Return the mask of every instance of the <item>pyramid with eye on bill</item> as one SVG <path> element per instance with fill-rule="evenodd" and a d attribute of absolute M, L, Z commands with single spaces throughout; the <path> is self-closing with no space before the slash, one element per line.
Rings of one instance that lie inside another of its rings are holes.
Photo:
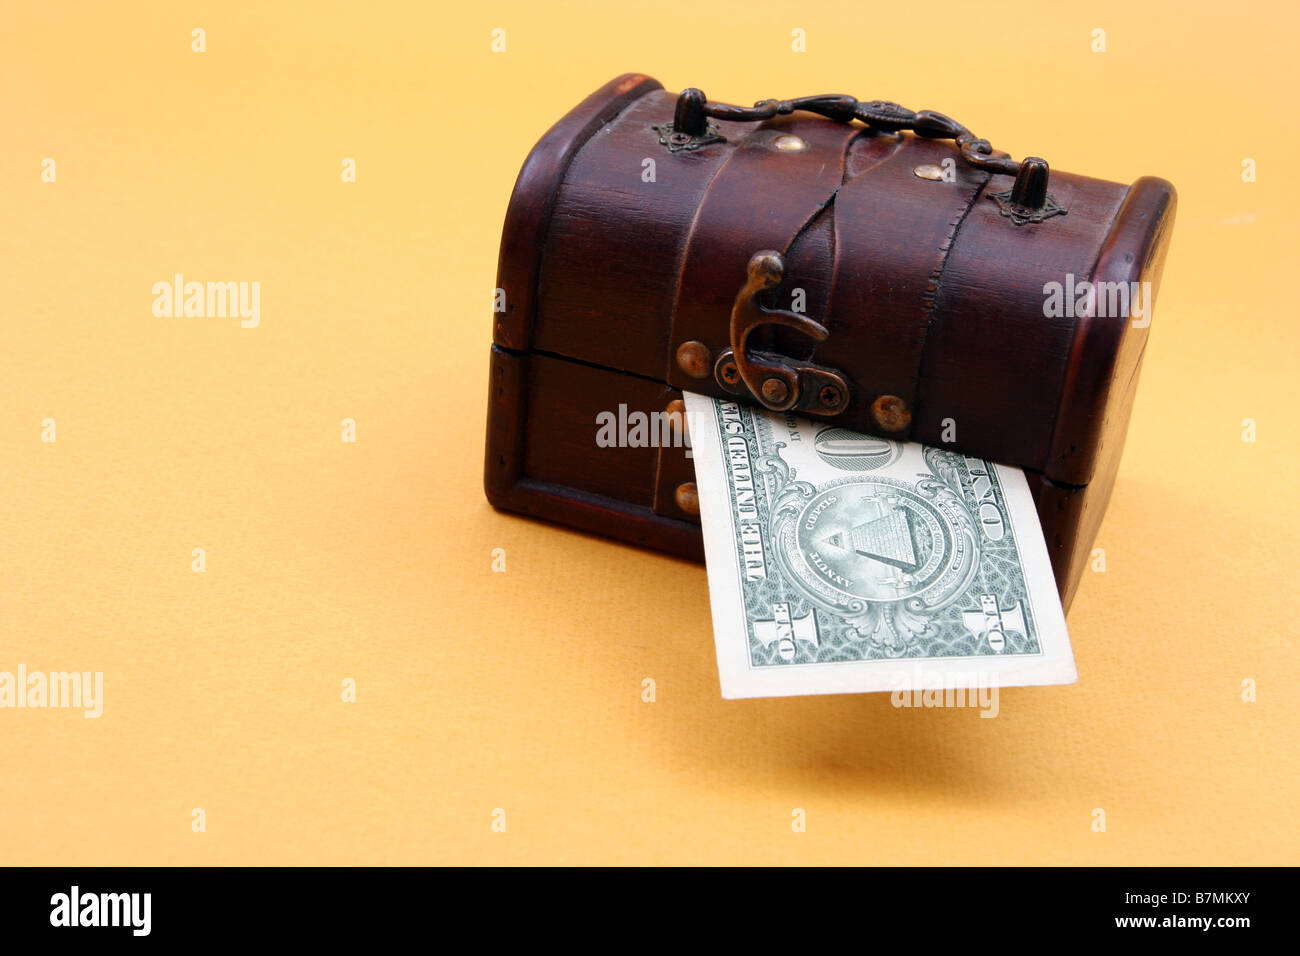
<path fill-rule="evenodd" d="M 842 551 L 852 552 L 906 571 L 916 571 L 920 566 L 917 559 L 910 517 L 905 510 L 896 509 L 844 531 L 837 531 L 822 539 L 822 544 L 831 546 Z"/>

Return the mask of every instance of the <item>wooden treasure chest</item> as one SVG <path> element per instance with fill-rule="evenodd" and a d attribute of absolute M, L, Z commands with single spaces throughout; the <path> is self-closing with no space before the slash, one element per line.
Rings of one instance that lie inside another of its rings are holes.
<path fill-rule="evenodd" d="M 597 441 L 598 423 L 611 417 L 671 422 L 684 390 L 727 397 L 877 436 L 942 446 L 1026 470 L 1063 601 L 1068 608 L 1114 484 L 1175 210 L 1175 190 L 1163 179 L 1143 177 L 1129 186 L 1050 170 L 1041 158 L 1012 159 L 943 114 L 837 95 L 763 101 L 747 109 L 708 101 L 698 89 L 672 95 L 649 77 L 629 73 L 600 88 L 550 128 L 526 159 L 508 207 L 501 244 L 492 346 L 485 485 L 494 506 L 698 560 L 703 552 L 690 451 L 679 440 Z"/>

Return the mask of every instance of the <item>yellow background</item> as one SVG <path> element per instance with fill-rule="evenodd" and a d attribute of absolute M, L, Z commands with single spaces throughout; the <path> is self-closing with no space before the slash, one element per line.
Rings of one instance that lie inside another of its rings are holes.
<path fill-rule="evenodd" d="M 0 710 L 0 864 L 328 863 L 1297 863 L 1297 532 L 1296 15 L 1291 3 L 1025 4 L 577 3 L 566 4 L 6 3 L 0 21 L 0 669 L 104 671 L 104 716 L 57 710 Z M 699 566 L 491 511 L 480 488 L 488 351 L 499 227 L 519 164 L 544 130 L 594 88 L 630 69 L 731 102 L 836 91 L 943 110 L 1014 155 L 1046 155 L 1055 167 L 1126 182 L 1153 173 L 1176 183 L 1181 203 L 1125 459 L 1101 539 L 1108 570 L 1086 576 L 1069 619 L 1081 679 L 1076 686 L 1006 690 L 994 721 L 967 711 L 896 711 L 886 695 L 724 702 L 718 692 L 704 572 Z M 261 281 L 261 327 L 244 331 L 234 319 L 154 318 L 151 285 L 180 271 L 191 279 Z M 491 28 L 507 29 L 507 53 L 490 53 Z M 357 158 L 358 183 L 341 183 L 342 158 Z M 1258 160 L 1258 183 L 1242 183 L 1242 158 Z M 191 28 L 206 29 L 207 53 L 191 53 Z M 357 444 L 340 441 L 342 418 L 357 420 Z M 357 680 L 358 702 L 340 702 L 342 679 Z M 207 573 L 191 572 L 193 547 L 207 549 Z M 57 160 L 57 183 L 40 182 L 43 158 Z M 807 30 L 807 53 L 790 52 L 794 27 Z M 1241 702 L 1242 679 L 1258 681 L 1258 702 Z M 40 441 L 42 419 L 56 419 L 57 443 Z M 507 832 L 490 832 L 492 809 L 506 809 Z M 507 549 L 507 573 L 489 570 L 496 547 Z M 791 832 L 792 809 L 807 811 L 807 833 Z M 1256 419 L 1258 442 L 1242 442 L 1242 419 Z M 657 681 L 657 702 L 641 702 L 643 678 Z M 192 809 L 206 810 L 207 832 L 191 832 Z M 1092 809 L 1106 810 L 1107 832 L 1092 832 Z M 1099 26 L 1109 49 L 1090 52 Z"/>

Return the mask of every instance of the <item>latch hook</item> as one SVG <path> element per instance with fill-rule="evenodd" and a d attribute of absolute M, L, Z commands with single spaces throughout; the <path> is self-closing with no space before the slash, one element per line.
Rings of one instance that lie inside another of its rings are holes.
<path fill-rule="evenodd" d="M 829 330 L 808 316 L 793 312 L 766 308 L 759 300 L 759 296 L 780 284 L 784 275 L 784 264 L 780 252 L 763 249 L 752 256 L 747 264 L 747 279 L 736 297 L 730 317 L 730 348 L 723 351 L 715 364 L 715 378 L 724 389 L 739 395 L 746 392 L 765 407 L 777 411 L 796 409 L 812 414 L 832 415 L 844 410 L 849 396 L 848 383 L 838 371 L 810 365 L 793 366 L 781 357 L 760 352 L 749 353 L 747 340 L 754 330 L 767 325 L 780 325 L 794 329 L 820 342 L 828 338 Z"/>

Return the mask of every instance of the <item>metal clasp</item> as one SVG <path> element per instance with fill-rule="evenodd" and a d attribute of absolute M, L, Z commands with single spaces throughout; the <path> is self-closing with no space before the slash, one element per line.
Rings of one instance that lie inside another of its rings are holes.
<path fill-rule="evenodd" d="M 812 365 L 793 365 L 783 357 L 762 352 L 749 352 L 747 346 L 750 333 L 765 325 L 779 325 L 792 328 L 820 342 L 828 338 L 829 330 L 804 314 L 766 308 L 758 299 L 761 294 L 778 286 L 784 275 L 784 260 L 776 250 L 764 250 L 752 255 L 747 267 L 747 279 L 736 297 L 730 317 L 730 348 L 723 350 L 714 365 L 714 377 L 722 388 L 733 394 L 749 397 L 771 410 L 782 411 L 793 409 L 813 415 L 834 415 L 844 410 L 849 400 L 849 383 L 840 371 Z"/>

